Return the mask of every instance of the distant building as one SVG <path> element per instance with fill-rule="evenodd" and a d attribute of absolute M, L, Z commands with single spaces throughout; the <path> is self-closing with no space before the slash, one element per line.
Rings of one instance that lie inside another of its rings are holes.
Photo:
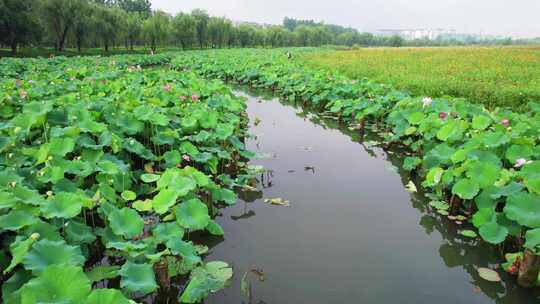
<path fill-rule="evenodd" d="M 376 31 L 376 34 L 382 36 L 394 36 L 396 35 L 408 40 L 421 39 L 426 39 L 433 40 L 437 39 L 440 35 L 455 35 L 457 31 L 450 29 L 381 29 Z"/>

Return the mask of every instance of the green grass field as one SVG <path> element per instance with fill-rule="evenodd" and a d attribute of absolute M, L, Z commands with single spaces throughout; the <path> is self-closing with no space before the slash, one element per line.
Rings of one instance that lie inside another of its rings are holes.
<path fill-rule="evenodd" d="M 413 94 L 435 97 L 446 96 L 463 97 L 475 103 L 482 103 L 491 108 L 498 106 L 507 106 L 518 109 L 530 101 L 540 101 L 540 47 L 485 48 L 477 47 L 454 48 L 379 48 L 348 51 L 314 52 L 305 53 L 302 58 L 310 66 L 322 67 L 339 71 L 352 78 L 361 78 L 365 77 L 379 82 L 391 84 L 401 89 L 410 90 Z"/>

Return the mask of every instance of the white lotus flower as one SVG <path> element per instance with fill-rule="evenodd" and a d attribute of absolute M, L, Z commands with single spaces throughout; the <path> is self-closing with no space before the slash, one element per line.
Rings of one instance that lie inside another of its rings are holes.
<path fill-rule="evenodd" d="M 428 97 L 424 97 L 422 100 L 422 103 L 424 108 L 430 105 L 431 105 L 432 101 L 433 101 L 432 98 Z"/>

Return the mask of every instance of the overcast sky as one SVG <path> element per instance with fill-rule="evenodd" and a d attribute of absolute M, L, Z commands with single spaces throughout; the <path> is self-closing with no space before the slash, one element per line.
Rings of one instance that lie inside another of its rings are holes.
<path fill-rule="evenodd" d="M 460 32 L 473 33 L 530 36 L 540 36 L 540 0 L 355 0 L 269 0 L 151 0 L 154 9 L 160 9 L 170 13 L 181 11 L 187 12 L 195 8 L 201 8 L 207 10 L 211 15 L 224 16 L 236 21 L 250 21 L 264 23 L 281 24 L 284 16 L 305 19 L 313 19 L 335 24 L 353 27 L 361 30 L 372 31 L 378 29 L 435 28 L 455 29 Z"/>

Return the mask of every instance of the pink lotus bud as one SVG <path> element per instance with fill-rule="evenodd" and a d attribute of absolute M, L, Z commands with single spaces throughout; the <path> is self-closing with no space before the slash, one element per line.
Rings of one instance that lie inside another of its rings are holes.
<path fill-rule="evenodd" d="M 170 92 L 172 90 L 172 86 L 169 84 L 167 84 L 163 86 L 163 90 L 167 92 Z"/>
<path fill-rule="evenodd" d="M 198 101 L 199 100 L 199 96 L 195 94 L 193 94 L 192 97 L 192 101 Z"/>
<path fill-rule="evenodd" d="M 527 164 L 533 163 L 532 162 L 532 161 L 521 158 L 519 159 L 517 159 L 515 164 L 514 167 L 515 168 L 520 168 Z"/>
<path fill-rule="evenodd" d="M 445 112 L 440 112 L 439 114 L 439 118 L 444 120 L 445 118 L 446 120 L 447 114 L 446 112 Z"/>
<path fill-rule="evenodd" d="M 506 127 L 508 127 L 510 125 L 510 121 L 509 120 L 505 118 L 506 119 L 501 120 L 501 124 Z"/>
<path fill-rule="evenodd" d="M 28 95 L 26 91 L 24 90 L 20 90 L 19 94 L 20 98 L 25 99 L 27 96 Z"/>

